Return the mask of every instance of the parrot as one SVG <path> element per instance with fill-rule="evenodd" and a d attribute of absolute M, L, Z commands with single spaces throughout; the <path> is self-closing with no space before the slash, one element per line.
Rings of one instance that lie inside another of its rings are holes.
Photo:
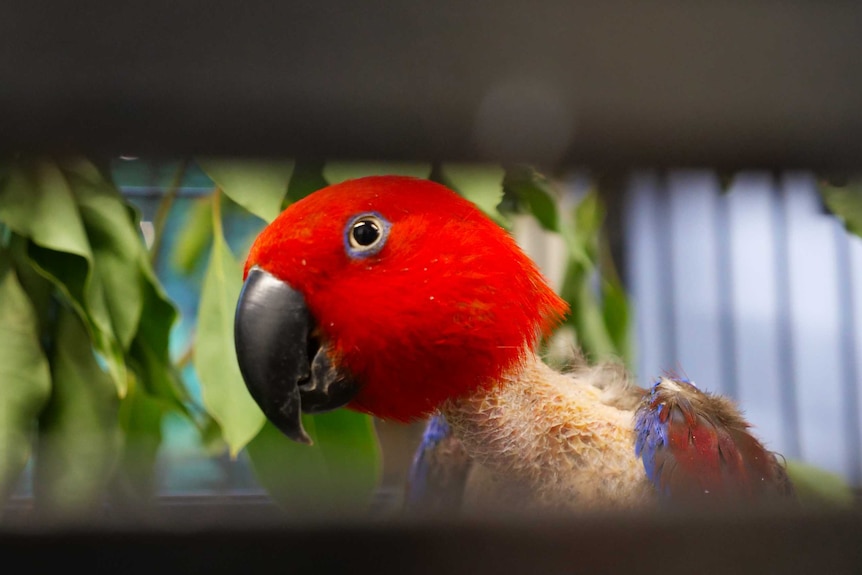
<path fill-rule="evenodd" d="M 269 421 L 294 442 L 311 443 L 300 417 L 343 407 L 392 422 L 429 421 L 409 475 L 407 501 L 433 500 L 425 508 L 489 510 L 504 507 L 533 510 L 645 509 L 670 505 L 721 508 L 731 505 L 792 504 L 796 496 L 783 459 L 759 441 L 737 405 L 729 398 L 703 391 L 688 378 L 668 372 L 641 388 L 622 364 L 612 361 L 589 362 L 580 354 L 564 369 L 551 367 L 542 354 L 542 343 L 564 319 L 570 309 L 510 233 L 462 195 L 442 184 L 423 178 L 389 175 L 361 177 L 326 186 L 289 205 L 254 238 L 243 268 L 243 285 L 235 310 L 234 339 L 240 372 L 249 392 Z"/>

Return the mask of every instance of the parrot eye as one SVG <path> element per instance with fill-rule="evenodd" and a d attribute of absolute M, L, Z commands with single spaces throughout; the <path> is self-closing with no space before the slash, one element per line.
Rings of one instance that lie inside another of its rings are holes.
<path fill-rule="evenodd" d="M 356 248 L 363 246 L 365 247 L 373 245 L 380 237 L 380 227 L 373 221 L 367 220 L 363 220 L 354 224 L 352 231 L 352 240 L 351 245 Z"/>
<path fill-rule="evenodd" d="M 377 214 L 372 213 L 359 216 L 355 218 L 348 224 L 345 235 L 347 252 L 354 257 L 362 257 L 375 254 L 380 251 L 385 243 L 390 226 L 389 222 Z"/>

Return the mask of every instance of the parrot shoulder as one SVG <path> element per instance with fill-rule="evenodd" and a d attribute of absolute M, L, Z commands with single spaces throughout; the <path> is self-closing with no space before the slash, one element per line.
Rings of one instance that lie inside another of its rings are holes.
<path fill-rule="evenodd" d="M 522 368 L 504 377 L 499 386 L 446 402 L 442 410 L 453 431 L 484 475 L 500 479 L 506 486 L 505 493 L 525 493 L 540 507 L 555 509 L 585 509 L 601 507 L 638 507 L 654 498 L 652 487 L 646 478 L 642 464 L 633 455 L 634 436 L 633 411 L 615 406 L 608 398 L 621 398 L 626 395 L 619 390 L 630 390 L 624 372 L 612 369 L 619 379 L 618 383 L 599 388 L 596 383 L 607 378 L 606 366 L 580 366 L 565 373 L 554 370 L 534 355 Z"/>

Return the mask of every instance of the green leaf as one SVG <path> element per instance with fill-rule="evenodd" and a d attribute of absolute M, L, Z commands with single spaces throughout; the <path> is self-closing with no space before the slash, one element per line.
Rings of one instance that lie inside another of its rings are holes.
<path fill-rule="evenodd" d="M 213 231 L 212 222 L 212 199 L 208 197 L 202 197 L 192 200 L 182 227 L 178 232 L 171 252 L 170 259 L 173 268 L 186 275 L 192 274 L 206 251 L 211 245 Z"/>
<path fill-rule="evenodd" d="M 323 169 L 323 177 L 330 184 L 336 184 L 347 180 L 369 176 L 380 175 L 394 175 L 409 176 L 426 179 L 431 175 L 431 165 L 427 163 L 375 162 L 327 162 Z"/>
<path fill-rule="evenodd" d="M 39 273 L 52 281 L 86 322 L 91 336 L 108 367 L 120 393 L 124 394 L 127 378 L 123 348 L 115 333 L 104 285 L 93 272 L 95 259 L 79 207 L 76 193 L 95 185 L 106 185 L 98 180 L 101 176 L 95 167 L 83 160 L 66 162 L 65 168 L 53 160 L 38 159 L 17 162 L 8 167 L 9 176 L 0 192 L 0 221 L 4 222 L 16 233 L 30 240 L 28 255 L 32 264 Z"/>
<path fill-rule="evenodd" d="M 162 424 L 166 410 L 165 402 L 146 393 L 132 377 L 129 387 L 129 393 L 122 400 L 119 413 L 119 420 L 126 439 L 115 483 L 115 494 L 126 501 L 139 504 L 149 501 L 156 491 L 157 479 L 155 471 L 158 452 L 162 441 Z"/>
<path fill-rule="evenodd" d="M 137 241 L 136 274 L 140 277 L 141 287 L 142 311 L 135 334 L 128 351 L 127 360 L 132 367 L 145 392 L 155 399 L 162 400 L 184 413 L 188 414 L 186 403 L 189 398 L 186 388 L 182 385 L 180 375 L 170 356 L 170 338 L 173 327 L 179 316 L 179 311 L 164 289 L 153 268 L 144 243 Z M 127 206 L 133 229 L 140 229 L 140 214 L 131 204 Z"/>
<path fill-rule="evenodd" d="M 46 334 L 52 327 L 52 313 L 56 295 L 56 289 L 54 284 L 35 269 L 28 255 L 28 240 L 16 234 L 12 234 L 9 249 L 18 278 L 24 291 L 27 295 L 38 318 L 38 334 Z"/>
<path fill-rule="evenodd" d="M 503 197 L 503 183 L 506 171 L 500 166 L 488 164 L 445 164 L 441 166 L 443 181 L 463 196 L 475 204 L 493 219 L 502 225 L 509 225 L 498 209 Z"/>
<path fill-rule="evenodd" d="M 787 460 L 787 471 L 802 506 L 806 508 L 825 508 L 834 507 L 851 509 L 855 502 L 855 497 L 853 489 L 841 476 L 818 467 L 795 460 Z"/>
<path fill-rule="evenodd" d="M 628 358 L 627 349 L 619 347 L 628 341 L 627 311 L 624 295 L 619 293 L 615 287 L 606 280 L 602 281 L 602 295 L 611 298 L 603 303 L 595 291 L 594 282 L 597 272 L 598 247 L 605 211 L 596 193 L 588 193 L 576 206 L 570 218 L 560 219 L 561 233 L 566 243 L 568 256 L 563 286 L 560 295 L 571 305 L 571 312 L 566 322 L 574 328 L 579 345 L 590 360 Z"/>
<path fill-rule="evenodd" d="M 574 332 L 576 343 L 590 360 L 609 359 L 631 361 L 630 317 L 627 296 L 614 271 L 612 263 L 606 258 L 602 260 L 601 280 L 598 284 L 594 281 L 599 271 L 599 249 L 602 244 L 605 209 L 597 193 L 593 191 L 584 196 L 570 214 L 559 210 L 559 197 L 551 181 L 529 166 L 512 166 L 507 169 L 504 184 L 508 210 L 518 213 L 528 212 L 533 215 L 544 230 L 560 234 L 565 243 L 567 254 L 566 268 L 560 294 L 570 305 L 571 311 L 564 325 Z M 558 356 L 562 355 L 557 341 L 553 352 Z M 564 364 L 573 358 L 555 358 Z M 595 293 L 598 285 L 600 293 Z"/>
<path fill-rule="evenodd" d="M 40 344 L 38 318 L 11 265 L 11 257 L 8 251 L 0 250 L 0 390 L 0 494 L 0 501 L 5 501 L 14 488 L 20 474 L 31 456 L 36 417 L 47 402 L 51 387 L 51 376 L 48 362 Z"/>
<path fill-rule="evenodd" d="M 170 356 L 169 339 L 172 328 L 178 315 L 176 308 L 167 296 L 149 268 L 146 268 L 148 281 L 144 286 L 144 311 L 137 332 L 128 352 L 129 363 L 146 392 L 156 398 L 166 401 L 181 412 L 187 413 L 186 403 L 188 399 L 187 390 L 182 385 L 180 376 Z"/>
<path fill-rule="evenodd" d="M 196 161 L 201 168 L 228 197 L 268 223 L 280 213 L 294 166 L 293 161 L 269 161 L 198 158 Z"/>
<path fill-rule="evenodd" d="M 17 233 L 30 239 L 46 249 L 73 254 L 82 257 L 88 264 L 93 259 L 86 233 L 75 203 L 74 196 L 63 174 L 55 163 L 47 160 L 19 162 L 7 167 L 9 174 L 0 193 L 0 219 Z"/>
<path fill-rule="evenodd" d="M 851 182 L 846 186 L 838 187 L 824 184 L 820 184 L 820 192 L 827 206 L 831 212 L 841 219 L 848 231 L 862 237 L 862 182 Z"/>
<path fill-rule="evenodd" d="M 507 170 L 503 185 L 505 189 L 515 194 L 520 202 L 536 219 L 543 229 L 553 232 L 560 232 L 560 220 L 557 196 L 551 184 L 547 179 L 532 168 L 519 166 Z"/>
<path fill-rule="evenodd" d="M 313 445 L 299 444 L 286 438 L 268 419 L 259 432 L 247 446 L 247 451 L 254 470 L 257 481 L 278 504 L 289 510 L 313 511 L 324 497 L 316 491 L 320 477 L 325 477 L 327 473 L 323 455 L 317 442 Z M 303 427 L 311 437 L 314 433 L 314 421 L 311 416 L 303 415 Z"/>
<path fill-rule="evenodd" d="M 602 281 L 602 309 L 604 324 L 612 342 L 616 353 L 631 368 L 634 360 L 633 353 L 633 344 L 631 334 L 631 329 L 630 305 L 628 296 L 621 284 L 615 281 Z"/>
<path fill-rule="evenodd" d="M 90 281 L 91 277 L 86 268 L 78 265 L 79 261 L 63 253 L 44 249 L 32 243 L 28 246 L 28 255 L 33 266 L 47 278 L 53 282 L 71 306 L 87 324 L 89 336 L 108 367 L 109 372 L 121 396 L 125 394 L 127 382 L 127 368 L 124 357 L 124 350 L 113 332 L 110 318 L 105 299 L 104 286 L 97 281 Z"/>
<path fill-rule="evenodd" d="M 605 218 L 605 210 L 597 193 L 593 191 L 584 196 L 574 210 L 574 232 L 577 240 L 588 257 L 592 264 L 597 261 L 598 241 Z"/>
<path fill-rule="evenodd" d="M 591 361 L 616 358 L 620 355 L 609 333 L 600 305 L 587 276 L 576 271 L 579 265 L 570 263 L 560 295 L 571 305 L 571 312 L 566 322 L 574 327 L 578 342 L 583 351 Z"/>
<path fill-rule="evenodd" d="M 208 411 L 221 427 L 232 456 L 236 455 L 259 431 L 264 421 L 264 415 L 249 394 L 239 370 L 234 343 L 234 318 L 236 306 L 242 287 L 242 268 L 231 252 L 223 236 L 220 220 L 220 210 L 214 210 L 214 228 L 215 232 L 209 265 L 203 283 L 199 307 L 194 360 L 194 365 L 200 380 L 203 400 Z M 216 194 L 214 201 L 220 200 Z"/>
<path fill-rule="evenodd" d="M 67 167 L 67 178 L 75 196 L 93 255 L 92 282 L 97 282 L 103 286 L 104 298 L 115 336 L 124 350 L 128 348 L 137 330 L 143 308 L 144 279 L 140 261 L 145 257 L 146 250 L 124 198 L 114 186 L 105 180 L 85 178 L 81 173 L 89 167 L 85 164 Z"/>
<path fill-rule="evenodd" d="M 147 250 L 140 234 L 140 215 L 137 209 L 126 201 L 115 187 L 104 179 L 86 161 L 68 162 L 63 164 L 76 197 L 94 256 L 93 278 L 104 286 L 105 299 L 117 337 L 145 387 L 155 397 L 165 400 L 184 411 L 183 399 L 187 399 L 169 355 L 169 338 L 171 329 L 178 315 L 176 308 L 165 293 L 152 268 Z"/>
<path fill-rule="evenodd" d="M 303 415 L 303 425 L 315 443 L 311 446 L 299 444 L 288 439 L 269 422 L 248 446 L 248 453 L 259 482 L 278 503 L 287 509 L 318 514 L 366 510 L 380 481 L 381 463 L 379 446 L 371 417 L 343 409 L 329 413 L 312 416 Z"/>
<path fill-rule="evenodd" d="M 97 511 L 110 481 L 120 452 L 122 439 L 118 421 L 119 398 L 111 378 L 99 366 L 85 326 L 76 313 L 64 306 L 59 311 L 51 361 L 52 393 L 47 406 L 39 418 L 39 451 L 34 472 L 34 493 L 40 506 L 48 511 L 65 515 L 77 515 Z"/>
<path fill-rule="evenodd" d="M 381 476 L 382 465 L 380 447 L 373 421 L 370 416 L 344 409 L 313 416 L 315 433 L 313 439 L 319 447 L 327 464 L 330 490 L 341 492 L 347 503 L 354 502 L 360 505 L 368 504 L 373 493 L 378 486 Z"/>
<path fill-rule="evenodd" d="M 288 204 L 300 200 L 315 191 L 325 187 L 329 184 L 324 176 L 325 161 L 309 161 L 297 160 L 293 174 L 291 178 L 285 203 Z"/>

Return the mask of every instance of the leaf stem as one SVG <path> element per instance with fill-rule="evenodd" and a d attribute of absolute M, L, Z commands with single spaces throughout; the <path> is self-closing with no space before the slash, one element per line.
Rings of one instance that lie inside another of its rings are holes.
<path fill-rule="evenodd" d="M 150 252 L 150 256 L 151 264 L 154 269 L 157 267 L 163 241 L 164 230 L 169 212 L 179 192 L 189 164 L 189 160 L 183 158 L 177 168 L 172 179 L 170 186 L 163 196 L 160 202 L 153 222 L 154 230 L 154 237 Z"/>
<path fill-rule="evenodd" d="M 188 345 L 184 351 L 174 362 L 176 367 L 181 370 L 191 363 L 194 357 L 195 349 L 195 340 L 193 339 Z"/>
<path fill-rule="evenodd" d="M 598 242 L 599 254 L 598 256 L 600 273 L 606 280 L 618 285 L 622 285 L 622 281 L 619 272 L 609 240 L 603 228 L 599 232 Z"/>
<path fill-rule="evenodd" d="M 213 237 L 216 238 L 223 238 L 223 230 L 221 210 L 221 189 L 217 187 L 213 190 L 212 197 L 213 204 L 212 209 L 212 215 Z"/>

